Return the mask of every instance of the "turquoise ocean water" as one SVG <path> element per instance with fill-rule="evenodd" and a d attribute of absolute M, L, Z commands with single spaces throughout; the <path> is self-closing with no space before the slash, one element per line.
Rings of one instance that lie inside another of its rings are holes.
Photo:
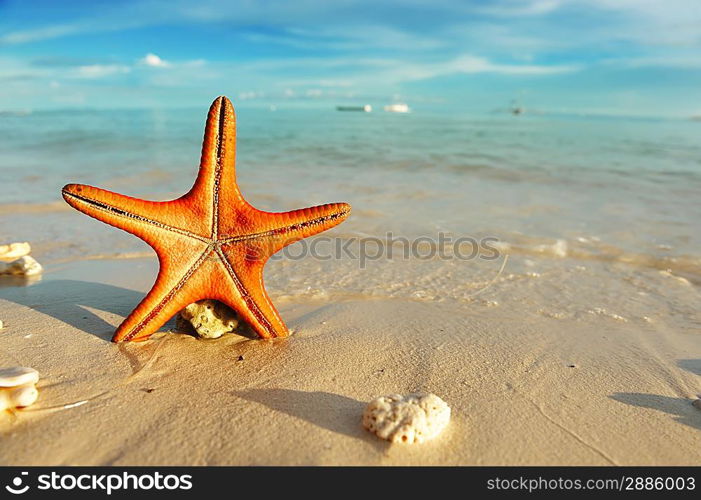
<path fill-rule="evenodd" d="M 513 253 L 621 261 L 674 271 L 698 284 L 701 274 L 701 123 L 688 121 L 550 116 L 471 115 L 417 109 L 408 114 L 339 112 L 329 108 L 237 108 L 237 173 L 245 195 L 255 205 L 266 210 L 284 210 L 333 201 L 349 201 L 354 207 L 353 217 L 341 227 L 343 236 L 393 235 L 437 237 L 438 233 L 498 237 Z M 80 182 L 150 199 L 168 199 L 186 192 L 195 178 L 207 108 L 197 109 L 98 111 L 50 111 L 0 117 L 0 233 L 6 241 L 28 240 L 46 260 L 144 250 L 142 243 L 64 209 L 59 190 L 67 182 Z"/>

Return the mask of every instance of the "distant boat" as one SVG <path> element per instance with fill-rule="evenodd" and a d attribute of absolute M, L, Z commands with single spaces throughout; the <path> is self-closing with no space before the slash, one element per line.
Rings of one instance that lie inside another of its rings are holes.
<path fill-rule="evenodd" d="M 525 108 L 515 99 L 514 98 L 511 102 L 511 106 L 509 106 L 509 111 L 512 115 L 517 116 L 524 114 L 526 112 L 526 108 Z"/>
<path fill-rule="evenodd" d="M 525 108 L 519 104 L 517 100 L 513 100 L 509 109 L 510 113 L 516 116 L 520 115 L 525 113 Z"/>
<path fill-rule="evenodd" d="M 410 109 L 408 105 L 404 103 L 397 103 L 385 106 L 384 105 L 384 110 L 387 112 L 402 113 L 407 113 L 411 110 Z"/>
<path fill-rule="evenodd" d="M 370 105 L 365 105 L 361 106 L 338 106 L 336 107 L 337 111 L 345 111 L 366 112 L 371 112 L 372 110 L 372 106 Z"/>

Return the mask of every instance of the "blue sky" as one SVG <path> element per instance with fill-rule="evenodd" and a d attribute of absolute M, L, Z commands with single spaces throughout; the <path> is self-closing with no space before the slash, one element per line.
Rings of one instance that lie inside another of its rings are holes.
<path fill-rule="evenodd" d="M 0 0 L 0 110 L 81 107 L 201 106 L 222 93 L 240 104 L 316 105 L 330 103 L 408 101 L 413 107 L 439 106 L 486 110 L 504 106 L 515 97 L 526 106 L 546 111 L 669 116 L 701 115 L 701 0 L 527 0 L 423 1 L 351 0 L 241 1 L 199 0 L 92 1 Z"/>

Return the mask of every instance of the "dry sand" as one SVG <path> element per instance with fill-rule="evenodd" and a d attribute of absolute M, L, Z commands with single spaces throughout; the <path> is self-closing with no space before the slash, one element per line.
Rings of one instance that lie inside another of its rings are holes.
<path fill-rule="evenodd" d="M 63 264 L 30 286 L 0 288 L 1 331 L 0 366 L 26 365 L 40 370 L 40 398 L 35 407 L 0 417 L 0 464 L 51 465 L 303 464 L 632 465 L 701 464 L 701 411 L 692 406 L 701 373 L 701 348 L 694 335 L 650 323 L 647 328 L 603 316 L 585 322 L 575 317 L 554 320 L 546 315 L 525 317 L 517 308 L 478 307 L 455 301 L 434 302 L 403 299 L 282 301 L 280 311 L 296 334 L 285 340 L 263 341 L 231 336 L 209 341 L 169 332 L 145 343 L 115 345 L 108 341 L 115 327 L 148 290 L 156 270 L 155 258 L 146 259 L 85 261 Z M 453 417 L 448 429 L 437 440 L 421 445 L 389 445 L 362 429 L 361 416 L 366 402 L 381 394 L 432 391 L 451 405 Z"/>

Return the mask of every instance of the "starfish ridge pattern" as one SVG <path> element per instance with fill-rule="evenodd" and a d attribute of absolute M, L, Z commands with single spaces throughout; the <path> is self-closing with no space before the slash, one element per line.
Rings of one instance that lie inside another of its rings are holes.
<path fill-rule="evenodd" d="M 235 179 L 235 117 L 233 105 L 225 96 L 215 100 L 210 109 L 205 130 L 199 173 L 191 190 L 176 200 L 161 202 L 147 201 L 80 184 L 67 184 L 61 192 L 68 204 L 87 215 L 136 235 L 152 247 L 158 256 L 160 267 L 155 284 L 142 301 L 117 329 L 113 338 L 115 342 L 145 340 L 188 304 L 204 298 L 218 300 L 232 307 L 263 338 L 284 337 L 290 333 L 263 286 L 263 268 L 269 257 L 287 245 L 330 228 L 342 222 L 351 212 L 347 203 L 334 203 L 281 213 L 266 212 L 254 208 L 243 198 Z"/>

